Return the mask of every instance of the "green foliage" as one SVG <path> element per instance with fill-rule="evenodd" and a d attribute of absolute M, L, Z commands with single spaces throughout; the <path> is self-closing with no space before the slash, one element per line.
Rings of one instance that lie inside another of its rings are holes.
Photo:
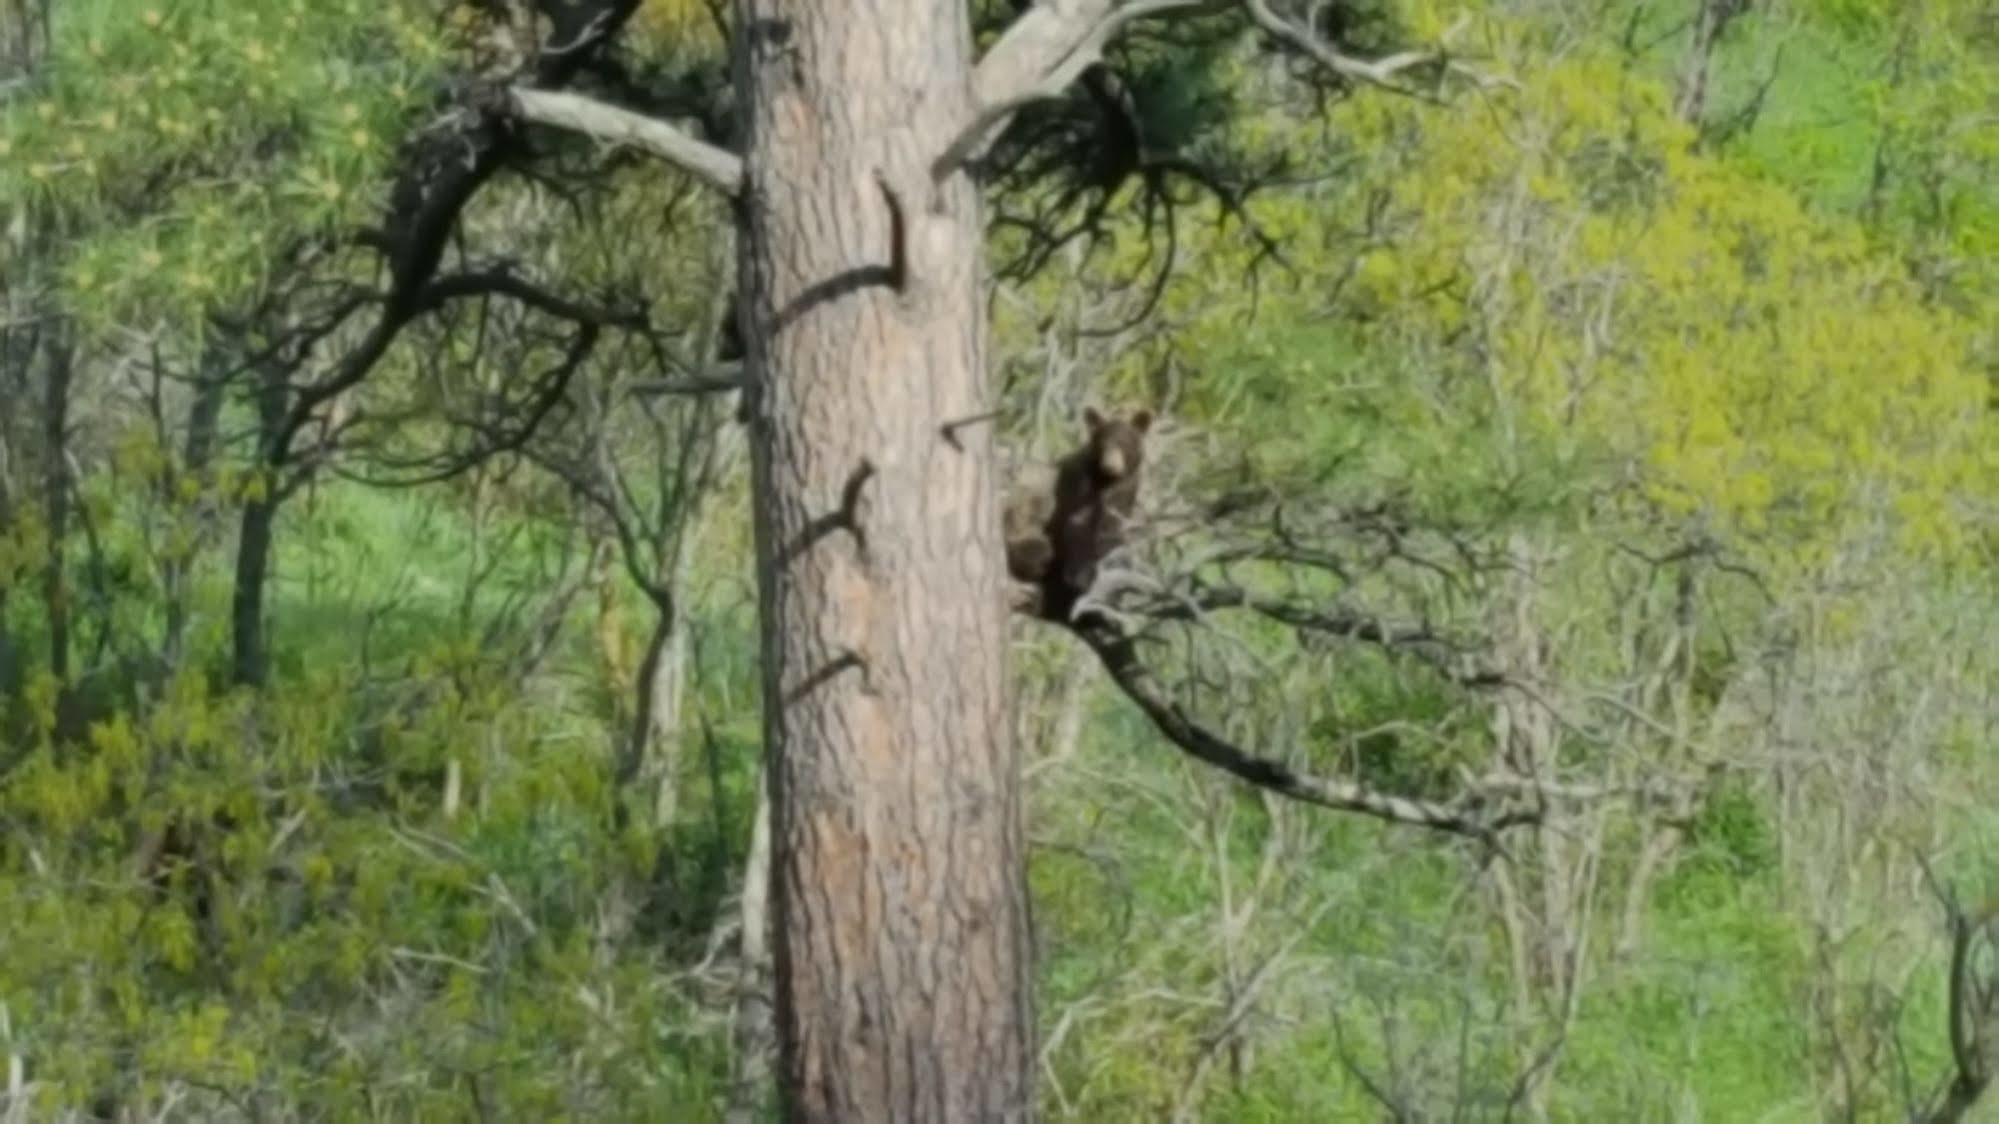
<path fill-rule="evenodd" d="M 1209 210 L 1181 226 L 1182 271 L 1163 293 L 1160 330 L 1114 351 L 1099 397 L 1171 396 L 1173 415 L 1206 438 L 1175 446 L 1181 485 L 1207 496 L 1243 479 L 1277 488 L 1299 511 L 1385 502 L 1456 526 L 1550 541 L 1561 556 L 1546 581 L 1562 674 L 1618 680 L 1637 673 L 1615 624 L 1635 603 L 1602 583 L 1603 570 L 1638 542 L 1717 540 L 1755 569 L 1705 579 L 1683 683 L 1693 723 L 1716 723 L 1714 777 L 1650 903 L 1651 928 L 1636 961 L 1604 956 L 1567 1032 L 1549 1109 L 1552 1119 L 1810 1118 L 1835 1047 L 1879 1032 L 1879 960 L 1812 952 L 1815 901 L 1799 900 L 1800 824 L 1780 818 L 1755 762 L 1733 760 L 1797 638 L 1771 605 L 1820 604 L 1809 651 L 1883 670 L 1924 666 L 1901 642 L 1970 651 L 1914 618 L 1881 650 L 1879 613 L 1903 593 L 1947 616 L 1992 620 L 1992 584 L 1979 571 L 1999 486 L 1989 389 L 1991 298 L 1977 295 L 1978 255 L 1949 247 L 1951 285 L 1939 286 L 1914 246 L 1967 236 L 1954 217 L 1917 228 L 1864 210 L 1875 137 L 1838 113 L 1872 96 L 1857 70 L 1868 23 L 1846 18 L 1802 30 L 1761 124 L 1717 147 L 1675 119 L 1662 77 L 1600 43 L 1542 56 L 1541 24 L 1495 20 L 1474 32 L 1522 88 L 1444 106 L 1365 98 L 1342 110 L 1335 137 L 1316 138 L 1274 114 L 1236 132 L 1251 153 L 1303 148 L 1347 173 L 1309 190 L 1260 196 L 1246 217 Z M 1536 1047 L 1523 1030 L 1466 1030 L 1506 1024 L 1507 971 L 1489 962 L 1453 994 L 1460 963 L 1426 949 L 1400 986 L 1367 985 L 1358 933 L 1381 915 L 1422 916 L 1450 891 L 1412 878 L 1398 855 L 1392 901 L 1364 907 L 1341 895 L 1355 856 L 1321 843 L 1304 897 L 1334 903 L 1308 972 L 1327 1004 L 1248 1050 L 1252 1077 L 1209 1076 L 1205 1110 L 1227 1119 L 1359 1119 L 1378 1113 L 1350 1066 L 1380 1078 L 1396 1066 L 1438 1113 L 1493 1114 Z M 1211 961 L 1089 959 L 1075 945 L 1151 948 L 1224 936 L 1191 933 L 1190 873 L 1125 874 L 1139 850 L 1091 833 L 1090 862 L 1053 854 L 1037 876 L 1038 919 L 1060 930 L 1043 1002 L 1064 1034 L 1051 1098 L 1073 1118 L 1157 1118 L 1174 1104 L 1175 1082 L 1133 1058 L 1138 1039 L 1185 1073 L 1207 1040 L 1180 1022 L 1214 1025 L 1162 999 L 1150 1015 L 1091 1005 L 1084 996 L 1160 990 L 1230 995 Z M 1351 656 L 1327 663 L 1316 683 L 1282 678 L 1242 710 L 1307 716 L 1313 746 L 1383 789 L 1439 793 L 1487 754 L 1483 713 L 1404 664 Z M 1912 975 L 1902 1041 L 1921 1084 L 1945 1068 L 1928 961 Z M 1613 746 L 1576 729 L 1554 749 L 1566 766 L 1588 770 L 1623 752 L 1647 766 L 1678 751 L 1671 728 L 1629 732 Z M 1135 303 L 1151 259 L 1136 237 L 1082 264 L 1083 288 Z M 1991 756 L 1957 736 L 1924 739 L 1923 764 L 1970 784 Z M 1963 846 L 1978 797 L 1961 794 L 1939 827 L 1923 807 L 1880 829 L 1898 839 L 1933 830 Z M 1922 695 L 1968 719 L 1991 669 L 1983 660 L 1966 680 Z M 1107 816 L 1141 840 L 1171 827 L 1148 802 L 1115 803 Z M 1385 991 L 1401 1008 L 1337 1041 L 1327 1027 Z M 1780 742 L 1770 752 L 1826 762 L 1880 753 L 1863 734 L 1851 749 Z M 1883 889 L 1851 924 L 1880 935 L 1909 907 Z M 1966 165 L 1955 165 L 1946 216 L 1992 201 Z M 1105 918 L 1102 868 L 1114 866 L 1141 916 Z M 1927 705 L 1886 686 L 1855 707 L 1913 716 Z M 1039 331 L 1060 319 L 1066 275 L 1022 318 Z M 1984 62 L 1963 54 L 1933 69 L 1972 82 Z M 1604 862 L 1628 877 L 1636 840 L 1613 843 Z M 1898 1103 L 1886 1084 L 1856 1094 L 1873 1112 Z M 1117 762 L 1149 753 L 1146 731 L 1134 725 Z M 1415 740 L 1366 730 L 1397 718 L 1424 732 Z M 1072 813 L 1092 825 L 1106 798 L 1094 788 Z M 1239 716 L 1230 727 L 1267 746 L 1260 720 Z M 1920 53 L 1962 41 L 1919 28 Z M 1253 853 L 1231 866 L 1236 887 L 1256 876 Z M 1439 1041 L 1455 1041 L 1447 1061 L 1415 1059 Z M 1756 52 L 1746 45 L 1720 65 L 1746 70 Z M 1449 615 L 1443 594 L 1408 602 Z M 1442 27 L 1412 4 L 1411 27 Z M 1259 657 L 1270 637 L 1243 629 Z M 1828 714 L 1826 738 L 1848 736 Z"/>
<path fill-rule="evenodd" d="M 1083 682 L 1074 752 L 1034 760 L 1032 869 L 1048 1115 L 1080 1119 L 1356 1120 L 1384 1114 L 1370 1081 L 1441 1119 L 1503 1119 L 1519 1077 L 1553 1041 L 1548 1119 L 1817 1119 L 1844 1045 L 1893 1027 L 1916 1084 L 1945 1071 L 1940 967 L 1907 854 L 1949 849 L 1945 873 L 1969 898 L 1994 886 L 1992 514 L 1999 490 L 1991 391 L 1999 250 L 1994 50 L 1976 4 L 1817 0 L 1751 20 L 1722 47 L 1719 82 L 1740 98 L 1784 32 L 1787 60 L 1754 127 L 1707 142 L 1671 112 L 1678 5 L 1642 20 L 1648 50 L 1623 50 L 1624 6 L 1592 25 L 1571 4 L 1474 5 L 1463 59 L 1519 81 L 1444 102 L 1365 95 L 1301 124 L 1298 96 L 1254 44 L 1139 42 L 1126 57 L 1150 148 L 1238 167 L 1335 169 L 1218 209 L 1179 183 L 1174 273 L 1150 322 L 1101 340 L 1071 310 L 1142 307 L 1164 244 L 1115 204 L 1114 235 L 998 301 L 1007 386 L 1043 445 L 1071 441 L 1082 398 L 1161 408 L 1161 502 L 1185 506 L 1239 487 L 1272 491 L 1300 521 L 1374 511 L 1449 534 L 1355 536 L 1341 551 L 1411 551 L 1396 569 L 1298 578 L 1245 562 L 1225 576 L 1326 605 L 1362 604 L 1474 640 L 1517 622 L 1539 642 L 1552 780 L 1611 788 L 1691 774 L 1707 786 L 1686 814 L 1634 795 L 1592 803 L 1501 857 L 1366 820 L 1276 802 L 1175 753 L 1128 702 L 1065 662 L 1021 661 L 1027 686 Z M 398 150 L 455 64 L 469 7 L 436 24 L 428 4 L 68 2 L 41 87 L 0 107 L 0 216 L 38 237 L 8 241 L 0 286 L 40 286 L 83 326 L 71 527 L 59 540 L 36 490 L 33 430 L 0 416 L 0 962 L 0 1054 L 22 1057 L 39 1118 L 107 1099 L 219 1116 L 710 1119 L 731 1069 L 726 989 L 713 986 L 757 800 L 760 702 L 745 481 L 731 468 L 676 598 L 691 653 L 667 818 L 614 772 L 650 605 L 627 588 L 579 593 L 602 515 L 516 457 L 450 485 L 379 491 L 326 478 L 282 509 L 270 611 L 275 675 L 261 691 L 226 685 L 232 517 L 271 487 L 233 435 L 205 465 L 188 463 L 183 386 L 150 403 L 134 371 L 203 353 L 207 315 L 255 308 L 291 248 L 377 223 Z M 1201 624 L 1155 655 L 1178 697 L 1234 737 L 1295 767 L 1436 800 L 1501 764 L 1500 709 L 1527 693 L 1454 687 L 1426 663 L 1355 644 L 1301 645 L 1285 626 Z M 557 208 L 535 183 L 488 189 L 464 229 L 584 293 L 640 293 L 660 324 L 708 324 L 719 208 L 655 173 L 616 171 Z M 416 336 L 361 392 L 373 457 L 414 458 L 453 436 L 443 414 L 544 363 L 545 339 L 487 350 L 488 309 Z M 704 4 L 648 0 L 633 54 L 676 83 L 705 72 L 725 47 Z M 1351 5 L 1356 52 L 1442 38 L 1461 4 Z M 681 450 L 655 403 L 581 439 L 627 466 Z M 1546 917 L 1570 879 L 1591 889 L 1573 1004 Z M 637 473 L 624 500 L 650 513 L 684 501 L 670 480 Z M 45 652 L 58 619 L 81 655 L 58 677 Z M 169 658 L 169 589 L 186 582 L 181 652 Z M 1903 1108 L 1883 1083 L 1856 1095 L 1862 1118 Z M 1544 559 L 1529 578 L 1493 561 L 1503 544 Z M 220 431 L 248 433 L 253 403 L 233 395 Z M 1664 838 L 1650 891 L 1621 897 Z"/>
<path fill-rule="evenodd" d="M 1756 795 L 1740 785 L 1723 786 L 1708 798 L 1689 831 L 1693 851 L 1687 869 L 1690 873 L 1710 864 L 1721 874 L 1733 879 L 1753 879 L 1767 876 L 1777 864 L 1776 845 L 1766 811 Z"/>
<path fill-rule="evenodd" d="M 351 658 L 363 620 L 312 624 L 289 674 L 265 694 L 223 693 L 198 673 L 173 677 L 146 710 L 99 719 L 82 745 L 53 742 L 53 690 L 37 687 L 27 706 L 40 714 L 38 743 L 12 763 L 0 788 L 0 901 L 11 949 L 0 983 L 17 1049 L 31 1059 L 41 1105 L 51 1110 L 106 1094 L 150 1099 L 177 1082 L 343 1112 L 454 1113 L 473 1094 L 512 1112 L 561 1115 L 586 1108 L 627 1119 L 666 1104 L 707 1102 L 718 1045 L 697 1037 L 662 1052 L 661 1033 L 684 1020 L 694 1001 L 660 971 L 644 940 L 621 941 L 597 907 L 649 873 L 653 854 L 670 845 L 711 867 L 714 829 L 694 820 L 673 844 L 652 832 L 613 833 L 602 756 L 578 748 L 589 732 L 559 696 L 523 697 L 450 610 L 455 590 L 418 584 L 415 601 L 437 603 L 426 629 L 374 636 L 376 666 L 404 666 L 397 680 L 373 682 Z M 335 552 L 345 576 L 374 574 L 393 598 L 398 565 L 441 573 L 454 539 L 385 535 L 435 545 L 415 558 Z M 729 788 L 721 860 L 740 854 L 747 825 L 740 767 Z M 392 529 L 397 510 L 338 496 L 324 523 L 338 528 L 337 512 Z M 146 862 L 147 838 L 171 831 L 165 856 Z M 366 606 L 345 582 L 317 596 Z"/>
<path fill-rule="evenodd" d="M 58 21 L 41 96 L 7 105 L 0 123 L 0 201 L 36 209 L 38 225 L 79 235 L 63 256 L 65 291 L 96 329 L 125 322 L 140 309 L 183 317 L 248 298 L 297 238 L 338 225 L 372 222 L 398 135 L 426 99 L 431 72 L 446 58 L 443 44 L 418 3 L 371 6 L 286 0 L 158 4 L 102 0 L 68 6 Z"/>

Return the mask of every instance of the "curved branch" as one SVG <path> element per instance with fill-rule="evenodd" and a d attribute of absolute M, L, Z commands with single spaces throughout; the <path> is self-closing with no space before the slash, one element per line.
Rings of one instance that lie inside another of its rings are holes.
<path fill-rule="evenodd" d="M 1023 13 L 977 63 L 974 75 L 974 113 L 931 165 L 933 178 L 940 180 L 976 160 L 1000 134 L 1017 111 L 1034 102 L 1058 97 L 1101 57 L 1107 44 L 1123 28 L 1140 20 L 1198 10 L 1215 12 L 1241 6 L 1256 27 L 1340 78 L 1415 96 L 1428 96 L 1401 81 L 1407 73 L 1430 68 L 1468 80 L 1478 86 L 1517 85 L 1510 80 L 1481 73 L 1452 58 L 1447 50 L 1406 51 L 1373 60 L 1343 53 L 1313 31 L 1279 14 L 1264 0 L 1043 0 Z"/>
<path fill-rule="evenodd" d="M 289 459 L 291 440 L 320 405 L 369 377 L 399 335 L 423 311 L 448 241 L 469 201 L 500 169 L 520 155 L 519 133 L 484 85 L 443 114 L 435 126 L 420 131 L 407 142 L 390 196 L 389 212 L 379 228 L 359 232 L 349 240 L 382 253 L 391 280 L 376 319 L 356 345 L 342 357 L 328 377 L 301 389 L 261 451 L 275 468 Z M 531 80 L 545 87 L 567 83 L 619 33 L 638 6 L 640 0 L 593 0 L 561 6 L 553 15 L 558 46 L 535 61 Z M 320 333 L 289 342 L 291 366 L 305 362 L 305 349 L 346 321 L 356 305 L 338 313 Z"/>
<path fill-rule="evenodd" d="M 452 300 L 470 297 L 505 296 L 553 316 L 596 327 L 617 326 L 633 329 L 644 327 L 641 314 L 592 307 L 564 298 L 500 267 L 446 275 L 427 282 L 399 302 L 399 307 L 386 310 L 358 345 L 347 354 L 331 376 L 301 389 L 273 436 L 267 455 L 277 464 L 292 456 L 291 443 L 321 405 L 366 379 L 404 327 L 424 313 L 433 312 Z"/>
<path fill-rule="evenodd" d="M 1518 809 L 1487 817 L 1476 803 L 1456 806 L 1376 791 L 1351 780 L 1305 775 L 1285 763 L 1251 753 L 1208 729 L 1170 699 L 1137 655 L 1134 639 L 1102 616 L 1091 614 L 1063 624 L 1096 654 L 1113 681 L 1147 716 L 1157 729 L 1181 750 L 1244 781 L 1295 800 L 1341 811 L 1355 812 L 1386 821 L 1476 838 L 1497 848 L 1497 834 L 1507 828 L 1535 822 L 1539 814 Z"/>
<path fill-rule="evenodd" d="M 1344 54 L 1311 30 L 1279 15 L 1267 0 L 1243 0 L 1252 22 L 1271 37 L 1304 55 L 1341 79 L 1411 96 L 1424 97 L 1432 96 L 1401 81 L 1408 72 L 1431 67 L 1441 68 L 1444 74 L 1459 76 L 1482 88 L 1497 85 L 1517 87 L 1510 79 L 1484 74 L 1453 59 L 1447 50 L 1408 50 L 1374 60 Z M 1444 38 L 1448 41 L 1453 32 L 1446 31 Z"/>
<path fill-rule="evenodd" d="M 1925 1119 L 1933 1124 L 1952 1124 L 1963 1119 L 1984 1096 L 1993 1080 L 1994 1056 L 1999 1050 L 1992 1037 L 1999 1034 L 1999 980 L 1982 981 L 1974 967 L 1975 947 L 1988 926 L 1995 924 L 1991 911 L 1976 915 L 1967 912 L 1946 896 L 1951 943 L 1948 985 L 1949 1044 L 1955 1070 L 1937 1105 Z"/>
<path fill-rule="evenodd" d="M 488 422 L 474 416 L 445 415 L 447 420 L 472 432 L 482 441 L 468 449 L 392 464 L 391 468 L 422 468 L 409 476 L 392 476 L 334 470 L 342 477 L 376 487 L 414 488 L 450 479 L 505 453 L 520 453 L 565 396 L 574 377 L 596 349 L 602 331 L 599 324 L 583 321 L 558 364 L 536 378 L 525 402 L 498 402 L 498 421 Z M 309 476 L 313 466 L 308 465 L 299 482 Z M 507 423 L 515 413 L 522 415 L 511 426 Z"/>
<path fill-rule="evenodd" d="M 1059 96 L 1101 57 L 1105 45 L 1123 27 L 1138 20 L 1183 9 L 1219 7 L 1218 0 L 1127 0 L 1044 0 L 1023 13 L 978 62 L 973 76 L 975 111 L 950 144 L 932 161 L 931 176 L 940 181 L 975 159 L 990 145 L 1017 111 L 1034 102 Z"/>
<path fill-rule="evenodd" d="M 661 159 L 732 197 L 740 190 L 743 178 L 743 163 L 740 156 L 700 140 L 660 120 L 578 94 L 516 86 L 507 92 L 513 109 L 525 121 L 581 134 L 610 146 L 628 145 Z"/>

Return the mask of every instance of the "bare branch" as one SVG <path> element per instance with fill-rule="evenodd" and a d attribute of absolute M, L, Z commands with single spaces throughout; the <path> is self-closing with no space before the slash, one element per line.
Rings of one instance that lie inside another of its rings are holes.
<path fill-rule="evenodd" d="M 697 139 L 660 120 L 581 95 L 559 91 L 515 87 L 508 91 L 513 108 L 523 120 L 586 135 L 601 143 L 614 146 L 629 145 L 657 157 L 731 196 L 739 192 L 743 177 L 743 162 L 739 156 Z"/>
<path fill-rule="evenodd" d="M 1122 27 L 1138 20 L 1182 9 L 1220 6 L 1216 0 L 1132 0 L 1121 4 L 1114 0 L 1044 0 L 1023 14 L 979 61 L 974 76 L 975 114 L 932 164 L 932 178 L 942 180 L 978 156 L 998 136 L 1015 112 L 1031 103 L 1059 96 L 1099 59 L 1106 44 Z"/>
<path fill-rule="evenodd" d="M 1260 596 L 1232 585 L 1217 585 L 1196 580 L 1184 594 L 1156 598 L 1124 607 L 1125 612 L 1155 620 L 1194 620 L 1203 614 L 1222 609 L 1243 609 L 1289 627 L 1299 634 L 1311 633 L 1358 641 L 1418 660 L 1455 685 L 1467 688 L 1489 688 L 1513 685 L 1507 677 L 1497 671 L 1469 664 L 1469 653 L 1425 623 L 1399 625 L 1376 616 L 1341 607 L 1322 608 L 1290 600 Z"/>
<path fill-rule="evenodd" d="M 501 268 L 465 272 L 434 279 L 383 311 L 368 333 L 327 378 L 300 389 L 290 409 L 275 432 L 268 454 L 281 462 L 290 456 L 292 442 L 320 406 L 365 379 L 406 325 L 420 315 L 437 309 L 451 301 L 468 297 L 505 296 L 550 315 L 589 325 L 640 328 L 644 322 L 638 314 L 590 307 L 561 297 Z"/>
<path fill-rule="evenodd" d="M 446 410 L 445 420 L 482 438 L 472 448 L 390 464 L 397 468 L 421 468 L 421 472 L 402 476 L 375 475 L 334 470 L 344 477 L 379 487 L 416 487 L 455 477 L 503 453 L 519 453 L 563 399 L 573 378 L 596 349 L 602 331 L 598 324 L 584 320 L 559 363 L 533 380 L 526 401 L 501 401 L 485 407 L 498 418 L 490 421 L 478 415 Z M 297 483 L 303 484 L 316 466 L 307 463 Z"/>
<path fill-rule="evenodd" d="M 466 271 L 437 278 L 423 289 L 412 305 L 420 312 L 433 311 L 451 301 L 469 297 L 500 296 L 509 297 L 546 314 L 578 323 L 601 327 L 613 326 L 636 330 L 645 328 L 644 315 L 634 310 L 622 310 L 591 306 L 565 298 L 514 273 L 509 266 L 503 264 L 494 268 Z"/>
<path fill-rule="evenodd" d="M 714 369 L 712 373 L 691 375 L 678 379 L 660 379 L 634 382 L 628 387 L 629 392 L 639 397 L 668 396 L 691 396 L 732 392 L 744 389 L 745 383 L 740 372 L 739 364 L 724 364 Z"/>
<path fill-rule="evenodd" d="M 1255 25 L 1282 43 L 1302 53 L 1340 78 L 1405 94 L 1421 94 L 1401 81 L 1409 71 L 1440 65 L 1447 73 L 1467 78 L 1479 86 L 1514 85 L 1508 80 L 1482 74 L 1452 60 L 1446 51 L 1404 51 L 1378 59 L 1364 59 L 1342 53 L 1313 31 L 1281 16 L 1270 5 L 1269 0 L 1244 0 L 1245 7 Z"/>
<path fill-rule="evenodd" d="M 1058 97 L 1103 57 L 1104 48 L 1121 29 L 1139 20 L 1195 10 L 1218 12 L 1237 6 L 1236 0 L 1042 0 L 1020 16 L 978 62 L 974 77 L 975 113 L 932 164 L 932 177 L 940 180 L 981 156 L 1017 111 L 1034 102 Z M 1481 73 L 1452 58 L 1447 50 L 1406 51 L 1374 60 L 1344 54 L 1312 30 L 1278 14 L 1267 0 L 1240 0 L 1255 26 L 1343 79 L 1414 95 L 1422 93 L 1401 81 L 1408 72 L 1433 67 L 1481 86 L 1516 85 L 1509 80 Z"/>
<path fill-rule="evenodd" d="M 1254 785 L 1302 802 L 1371 816 L 1387 821 L 1467 836 L 1496 846 L 1500 830 L 1536 821 L 1537 813 L 1523 810 L 1506 811 L 1489 818 L 1477 804 L 1455 806 L 1376 791 L 1350 780 L 1301 774 L 1280 761 L 1254 755 L 1209 730 L 1168 697 L 1138 657 L 1133 639 L 1101 615 L 1089 614 L 1064 625 L 1095 652 L 1117 686 L 1147 715 L 1157 729 L 1186 753 Z"/>

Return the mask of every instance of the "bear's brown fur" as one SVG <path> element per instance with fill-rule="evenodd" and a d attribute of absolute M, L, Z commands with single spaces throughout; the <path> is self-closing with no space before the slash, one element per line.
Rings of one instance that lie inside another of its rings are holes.
<path fill-rule="evenodd" d="M 1091 409 L 1084 411 L 1088 435 L 1083 445 L 1053 465 L 1016 483 L 1004 511 L 1008 569 L 1015 580 L 1038 588 L 1037 614 L 1053 619 L 1064 620 L 1095 579 L 1099 562 L 1124 541 L 1125 528 L 1135 509 L 1144 454 L 1144 437 L 1152 422 L 1151 412 L 1141 410 L 1127 419 L 1108 418 Z"/>

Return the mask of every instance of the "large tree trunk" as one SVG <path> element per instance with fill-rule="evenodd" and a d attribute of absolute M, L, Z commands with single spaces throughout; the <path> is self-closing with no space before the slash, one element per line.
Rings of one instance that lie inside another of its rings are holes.
<path fill-rule="evenodd" d="M 983 426 L 945 427 L 984 412 L 984 329 L 979 302 L 981 227 L 976 189 L 961 177 L 933 190 L 926 165 L 965 117 L 970 98 L 966 6 L 958 0 L 738 0 L 738 81 L 747 111 L 742 289 L 749 368 L 773 834 L 774 951 L 782 1086 L 792 1120 L 1019 1120 L 1032 1112 L 1027 916 L 1017 766 L 1006 727 L 1006 625 L 991 437 Z"/>

